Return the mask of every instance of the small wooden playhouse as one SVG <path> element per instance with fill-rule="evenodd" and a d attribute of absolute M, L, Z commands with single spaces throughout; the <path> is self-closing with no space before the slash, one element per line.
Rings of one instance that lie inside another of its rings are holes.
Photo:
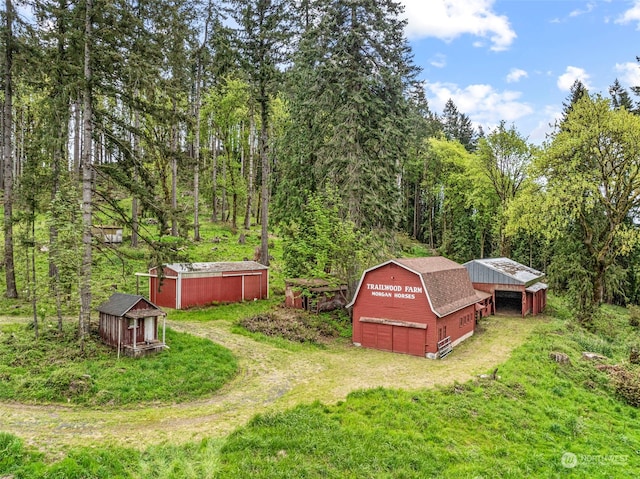
<path fill-rule="evenodd" d="M 122 353 L 128 356 L 136 357 L 163 350 L 166 346 L 165 341 L 165 325 L 166 313 L 142 296 L 119 293 L 114 293 L 106 302 L 98 306 L 99 316 L 99 334 L 104 342 L 118 350 L 118 356 Z M 158 336 L 159 318 L 162 318 L 162 335 L 160 340 Z"/>

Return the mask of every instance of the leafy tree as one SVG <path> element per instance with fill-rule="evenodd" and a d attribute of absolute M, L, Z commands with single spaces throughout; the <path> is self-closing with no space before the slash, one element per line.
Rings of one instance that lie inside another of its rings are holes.
<path fill-rule="evenodd" d="M 247 137 L 249 118 L 248 106 L 250 97 L 249 86 L 246 82 L 228 76 L 225 81 L 207 95 L 202 113 L 208 120 L 209 124 L 216 129 L 222 150 L 224 189 L 232 198 L 231 222 L 233 228 L 236 228 L 239 202 L 247 193 L 243 178 L 240 174 L 244 153 L 247 149 Z"/>
<path fill-rule="evenodd" d="M 573 105 L 562 127 L 555 134 L 538 162 L 539 176 L 545 178 L 547 233 L 551 238 L 574 239 L 569 245 L 573 253 L 565 255 L 561 268 L 568 268 L 570 264 L 583 273 L 578 277 L 583 284 L 578 291 L 574 291 L 583 318 L 587 319 L 594 305 L 601 303 L 606 297 L 606 289 L 619 258 L 629 254 L 637 241 L 637 229 L 630 224 L 629 217 L 640 204 L 640 118 L 623 109 L 617 110 L 611 108 L 611 102 L 599 96 L 592 98 L 586 95 Z"/>
<path fill-rule="evenodd" d="M 269 266 L 268 221 L 270 175 L 269 146 L 270 107 L 280 74 L 278 68 L 287 59 L 288 53 L 287 49 L 291 35 L 291 4 L 286 0 L 231 0 L 235 9 L 233 15 L 239 27 L 238 48 L 241 58 L 242 69 L 246 72 L 255 99 L 258 106 L 260 122 L 260 132 L 258 140 L 261 163 L 261 248 L 260 261 L 265 265 Z"/>
<path fill-rule="evenodd" d="M 439 179 L 435 182 L 439 204 L 439 208 L 429 220 L 434 221 L 434 225 L 425 225 L 426 230 L 438 231 L 440 235 L 439 249 L 441 253 L 458 261 L 467 261 L 477 256 L 488 238 L 476 234 L 478 224 L 486 219 L 485 208 L 490 208 L 492 204 L 491 196 L 483 198 L 482 194 L 490 191 L 485 179 L 474 166 L 473 157 L 458 141 L 450 141 L 443 138 L 433 138 L 428 141 L 428 156 L 430 160 L 427 166 L 433 172 L 437 167 Z"/>
<path fill-rule="evenodd" d="M 485 175 L 499 200 L 500 207 L 496 212 L 495 224 L 500 242 L 499 255 L 504 256 L 510 256 L 510 249 L 508 237 L 505 233 L 506 218 L 505 214 L 510 202 L 514 200 L 518 194 L 526 177 L 526 170 L 533 156 L 533 149 L 520 135 L 514 126 L 507 128 L 503 120 L 497 128 L 486 137 L 480 140 L 477 152 L 477 157 Z"/>
<path fill-rule="evenodd" d="M 372 253 L 366 245 L 371 244 L 368 237 L 357 232 L 354 223 L 341 216 L 343 209 L 336 189 L 328 189 L 323 192 L 310 195 L 303 212 L 299 219 L 282 226 L 283 250 L 283 258 L 285 265 L 285 273 L 291 277 L 312 278 L 323 278 L 336 283 L 346 284 L 353 290 L 363 266 Z"/>

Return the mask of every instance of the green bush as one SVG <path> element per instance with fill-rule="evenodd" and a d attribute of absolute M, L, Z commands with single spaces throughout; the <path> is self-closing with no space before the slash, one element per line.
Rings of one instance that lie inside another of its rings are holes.
<path fill-rule="evenodd" d="M 634 305 L 629 305 L 627 307 L 629 315 L 629 325 L 635 328 L 639 328 L 640 326 L 640 306 Z"/>

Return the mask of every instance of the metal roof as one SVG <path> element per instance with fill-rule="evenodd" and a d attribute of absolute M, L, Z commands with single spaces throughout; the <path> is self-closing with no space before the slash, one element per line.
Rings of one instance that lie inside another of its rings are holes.
<path fill-rule="evenodd" d="M 549 288 L 547 284 L 540 282 L 538 282 L 527 288 L 526 289 L 525 291 L 533 293 L 542 290 Z"/>
<path fill-rule="evenodd" d="M 541 272 L 505 257 L 493 258 L 476 259 L 463 264 L 468 271 L 473 283 L 515 284 L 520 285 L 531 286 L 544 278 L 545 274 Z"/>
<path fill-rule="evenodd" d="M 219 273 L 231 271 L 262 270 L 268 269 L 268 267 L 254 261 L 239 261 L 237 262 L 207 262 L 185 263 L 175 263 L 164 265 L 165 268 L 169 268 L 178 273 L 205 273 L 209 272 L 214 273 Z"/>
<path fill-rule="evenodd" d="M 145 308 L 145 311 L 154 311 L 159 315 L 167 314 L 148 300 L 142 296 L 122 293 L 114 293 L 108 300 L 97 307 L 96 309 L 100 312 L 114 316 L 123 317 L 135 306 L 142 300 L 150 306 L 149 308 Z"/>

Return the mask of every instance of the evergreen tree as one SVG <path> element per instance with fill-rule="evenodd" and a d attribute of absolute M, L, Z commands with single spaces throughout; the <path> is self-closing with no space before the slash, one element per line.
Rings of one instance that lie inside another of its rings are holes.
<path fill-rule="evenodd" d="M 466 114 L 460 113 L 451 98 L 446 103 L 443 111 L 442 120 L 441 118 L 443 133 L 448 140 L 457 140 L 464 146 L 467 151 L 472 152 L 476 149 L 478 136 L 474 129 L 470 119 Z"/>
<path fill-rule="evenodd" d="M 3 151 L 3 167 L 4 211 L 4 262 L 6 285 L 5 294 L 6 298 L 18 298 L 15 274 L 13 226 L 13 210 L 14 156 L 12 132 L 13 124 L 13 85 L 14 71 L 13 66 L 15 43 L 13 32 L 13 26 L 15 13 L 12 0 L 5 0 L 5 6 L 4 45 L 5 49 L 4 60 L 4 68 L 3 129 L 2 135 Z"/>
<path fill-rule="evenodd" d="M 285 147 L 287 164 L 283 168 L 277 203 L 280 217 L 293 217 L 300 213 L 305 191 L 311 192 L 326 185 L 336 185 L 347 215 L 358 227 L 392 229 L 398 227 L 400 215 L 400 169 L 407 152 L 405 137 L 409 112 L 405 93 L 415 73 L 407 43 L 403 35 L 405 22 L 400 19 L 403 7 L 391 0 L 378 1 L 368 0 L 327 0 L 314 3 L 316 15 L 303 34 L 290 77 L 289 102 L 291 120 Z"/>
<path fill-rule="evenodd" d="M 570 90 L 570 93 L 567 98 L 563 104 L 563 110 L 562 115 L 559 126 L 562 128 L 565 123 L 575 104 L 586 95 L 588 95 L 588 91 L 584 85 L 580 80 L 576 79 L 573 84 Z"/>
<path fill-rule="evenodd" d="M 616 79 L 609 89 L 609 93 L 612 99 L 612 104 L 613 108 L 618 109 L 623 108 L 632 113 L 635 109 L 634 105 L 627 90 L 619 83 L 618 79 Z"/>

